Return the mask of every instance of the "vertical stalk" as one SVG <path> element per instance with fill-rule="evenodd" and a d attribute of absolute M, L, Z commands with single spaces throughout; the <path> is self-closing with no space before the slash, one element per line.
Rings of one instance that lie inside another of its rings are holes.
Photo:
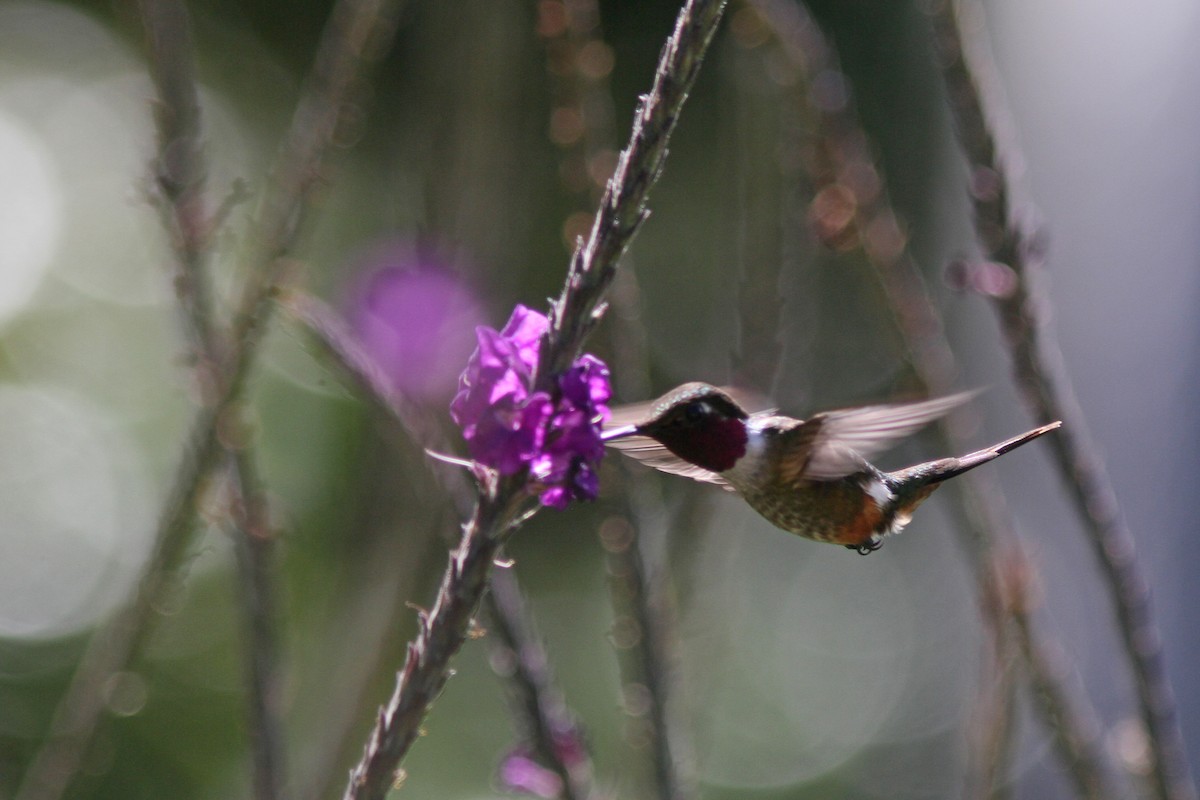
<path fill-rule="evenodd" d="M 644 97 L 636 115 L 630 142 L 607 189 L 588 242 L 575 251 L 562 294 L 552 307 L 550 331 L 542 345 L 536 387 L 548 390 L 579 355 L 585 338 L 603 313 L 601 305 L 615 275 L 618 260 L 647 215 L 645 201 L 662 168 L 670 135 L 725 7 L 724 0 L 689 0 L 680 12 L 675 29 L 663 49 L 652 90 Z M 492 561 L 515 527 L 538 509 L 527 509 L 523 474 L 484 482 L 475 510 L 450 561 L 431 612 L 422 615 L 419 635 L 411 643 L 391 701 L 382 709 L 344 794 L 346 800 L 382 798 L 393 781 L 400 763 L 416 736 L 420 723 L 448 678 L 450 660 L 462 645 L 486 587 Z"/>
<path fill-rule="evenodd" d="M 1134 538 L 1125 522 L 1110 479 L 1095 446 L 1047 321 L 1053 308 L 1046 290 L 1042 255 L 1028 231 L 1015 222 L 1007 166 L 1016 155 L 1016 143 L 998 134 L 1007 128 L 997 122 L 1005 112 L 995 87 L 996 72 L 981 26 L 970 37 L 963 26 L 967 12 L 979 23 L 984 18 L 978 5 L 944 0 L 934 6 L 933 21 L 941 53 L 940 63 L 959 139 L 970 170 L 976 230 L 985 260 L 1008 267 L 1014 280 L 1010 291 L 989 295 L 1011 354 L 1016 385 L 1029 408 L 1037 417 L 1063 419 L 1063 429 L 1049 441 L 1064 483 L 1084 525 L 1112 601 L 1117 624 L 1136 689 L 1139 711 L 1151 753 L 1150 776 L 1158 800 L 1193 800 L 1197 795 L 1178 722 L 1175 700 L 1164 663 L 1161 637 L 1155 620 L 1150 590 L 1137 559 Z"/>

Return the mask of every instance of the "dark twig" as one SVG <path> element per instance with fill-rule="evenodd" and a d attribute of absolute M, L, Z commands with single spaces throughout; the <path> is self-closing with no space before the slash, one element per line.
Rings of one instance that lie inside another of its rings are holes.
<path fill-rule="evenodd" d="M 544 388 L 578 356 L 583 340 L 603 315 L 602 298 L 614 279 L 619 259 L 649 213 L 645 203 L 649 191 L 660 175 L 667 153 L 667 146 L 679 112 L 697 75 L 705 52 L 726 5 L 718 0 L 689 0 L 679 17 L 674 31 L 664 47 L 650 94 L 643 97 L 635 116 L 631 139 L 618 158 L 616 170 L 609 180 L 587 242 L 576 248 L 569 267 L 565 291 L 551 309 L 551 325 L 538 382 Z"/>
<path fill-rule="evenodd" d="M 1018 630 L 1017 639 L 1037 698 L 1050 715 L 1073 717 L 1057 720 L 1051 727 L 1057 737 L 1077 737 L 1076 741 L 1058 743 L 1063 752 L 1093 752 L 1100 747 L 1100 726 L 1094 713 L 1088 706 L 1075 702 L 1066 690 L 1069 668 L 1059 646 L 1042 640 L 1031 633 L 1031 612 L 1040 603 L 1041 593 L 1035 569 L 1019 546 L 1007 548 L 995 558 L 999 599 Z M 1080 795 L 1089 798 L 1109 797 L 1105 776 L 1083 759 L 1067 758 L 1065 762 Z"/>
<path fill-rule="evenodd" d="M 492 564 L 528 504 L 518 479 L 510 477 L 483 491 L 472 518 L 464 525 L 462 541 L 452 554 L 432 609 L 419 615 L 419 633 L 408 646 L 404 664 L 397 677 L 397 686 L 387 705 L 381 710 L 365 747 L 362 759 L 352 771 L 345 798 L 382 798 L 397 779 L 399 763 L 417 736 L 422 721 L 441 692 L 449 676 L 449 662 L 465 641 L 486 587 Z"/>
<path fill-rule="evenodd" d="M 355 332 L 339 314 L 318 298 L 300 291 L 292 291 L 285 296 L 281 303 L 287 317 L 299 324 L 325 356 L 333 360 L 351 381 L 358 392 L 373 402 L 398 424 L 400 429 L 422 448 L 444 453 L 449 451 L 449 444 L 436 425 L 422 409 L 397 390 L 377 362 L 362 347 Z M 472 509 L 471 490 L 461 468 L 432 459 L 431 469 L 465 517 Z"/>
<path fill-rule="evenodd" d="M 658 798 L 681 800 L 695 794 L 678 753 L 686 748 L 677 727 L 671 725 L 671 700 L 676 679 L 672 669 L 674 620 L 671 582 L 665 565 L 649 570 L 643 551 L 648 531 L 662 529 L 667 520 L 656 475 L 633 475 L 636 468 L 622 460 L 623 498 L 631 538 L 614 547 L 605 539 L 615 631 L 634 631 L 627 637 L 613 636 L 619 648 L 628 647 L 632 657 L 620 659 L 625 694 L 646 702 L 625 702 L 626 712 L 635 715 L 641 727 L 637 738 L 647 739 Z M 615 163 L 617 136 L 615 105 L 610 85 L 613 54 L 602 38 L 599 4 L 593 0 L 563 1 L 539 5 L 539 32 L 544 36 L 555 96 L 553 120 L 578 120 L 578 124 L 551 124 L 551 138 L 563 148 L 559 172 L 566 189 L 575 191 L 593 207 L 605 185 L 604 166 Z M 640 309 L 640 289 L 632 257 L 626 256 L 623 268 L 616 275 L 609 298 L 617 320 L 608 328 L 616 393 L 624 398 L 643 398 L 649 395 L 649 363 Z M 584 212 L 570 216 L 564 228 L 569 232 Z M 616 525 L 620 517 L 605 523 Z"/>
<path fill-rule="evenodd" d="M 916 376 L 926 394 L 949 393 L 957 367 L 938 311 L 931 298 L 887 198 L 885 178 L 874 166 L 866 136 L 859 125 L 845 76 L 839 70 L 835 53 L 802 5 L 774 0 L 752 0 L 795 62 L 803 65 L 809 77 L 811 109 L 818 119 L 818 172 L 824 172 L 811 217 L 818 235 L 828 242 L 840 242 L 855 236 L 868 260 L 876 270 Z M 1028 618 L 1016 625 L 1008 606 L 988 602 L 998 542 L 1016 542 L 1000 487 L 987 473 L 977 472 L 965 475 L 959 483 L 968 498 L 964 516 L 970 524 L 972 560 L 981 586 L 982 609 L 994 634 L 996 664 L 1008 661 L 1010 635 L 1025 656 L 1045 648 Z M 1025 659 L 1034 686 L 1058 687 L 1038 694 L 1038 706 L 1061 746 L 1060 751 L 1075 781 L 1080 797 L 1104 798 L 1102 756 L 1094 738 L 1074 729 L 1062 728 L 1087 715 L 1072 710 L 1071 705 L 1086 706 L 1058 686 L 1057 675 L 1043 671 L 1044 662 Z M 1002 740 L 1015 729 L 1004 714 L 992 719 L 993 731 L 980 739 L 988 741 L 976 767 L 982 775 L 998 775 L 1007 744 Z M 940 426 L 945 445 L 953 450 L 963 449 L 962 433 L 953 415 Z M 988 794 L 992 788 L 984 781 L 980 791 Z"/>
<path fill-rule="evenodd" d="M 645 198 L 661 170 L 669 136 L 723 11 L 724 0 L 690 0 L 681 11 L 675 30 L 663 50 L 652 91 L 639 107 L 630 144 L 622 154 L 587 243 L 575 251 L 563 293 L 552 309 L 550 330 L 541 350 L 543 358 L 537 379 L 538 388 L 549 389 L 580 353 L 586 335 L 599 319 L 601 301 L 614 276 L 618 260 L 646 215 Z M 537 509 L 529 509 L 522 474 L 485 483 L 458 548 L 454 551 L 432 609 L 422 616 L 420 631 L 410 646 L 392 698 L 381 713 L 346 789 L 345 798 L 381 798 L 394 779 L 398 765 L 416 737 L 419 725 L 448 678 L 449 662 L 462 645 L 483 594 L 493 560 L 522 516 Z"/>
<path fill-rule="evenodd" d="M 796 228 L 799 170 L 785 166 L 781 151 L 795 141 L 798 134 L 789 123 L 799 114 L 789 102 L 803 83 L 801 67 L 778 58 L 774 67 L 779 70 L 790 67 L 790 74 L 776 82 L 765 76 L 764 48 L 746 47 L 737 34 L 743 27 L 737 22 L 759 17 L 753 6 L 745 5 L 736 13 L 729 43 L 734 55 L 732 73 L 735 84 L 733 94 L 732 133 L 737 155 L 731 184 L 735 186 L 737 223 L 736 258 L 740 274 L 738 289 L 738 340 L 732 359 L 733 385 L 774 396 L 783 360 L 782 324 L 784 317 L 781 275 L 801 268 L 790 240 Z M 759 73 L 761 84 L 751 91 L 742 91 L 743 76 Z"/>
<path fill-rule="evenodd" d="M 639 724 L 631 736 L 636 742 L 644 741 L 654 756 L 652 764 L 657 798 L 672 800 L 694 796 L 695 792 L 679 742 L 670 718 L 672 689 L 676 683 L 673 596 L 648 568 L 643 553 L 642 532 L 666 524 L 666 519 L 657 485 L 643 485 L 630 479 L 623 492 L 630 496 L 629 517 L 614 515 L 605 521 L 600 531 L 601 541 L 608 555 L 608 570 L 615 615 L 612 638 L 617 651 L 627 651 L 624 685 L 624 708 Z"/>
<path fill-rule="evenodd" d="M 985 658 L 970 733 L 972 762 L 968 766 L 968 782 L 964 796 L 1002 800 L 1010 795 L 1005 777 L 1016 745 L 1016 704 L 1020 666 L 1020 652 L 1016 649 L 1008 611 L 1000 580 L 1000 559 L 994 553 L 986 572 L 979 580 L 983 622 L 991 643 Z"/>
<path fill-rule="evenodd" d="M 413 609 L 402 601 L 410 594 L 408 587 L 422 584 L 441 564 L 445 549 L 439 540 L 407 526 L 403 532 L 396 529 L 428 509 L 414 508 L 411 497 L 394 498 L 394 488 L 409 477 L 408 466 L 391 455 L 392 442 L 382 439 L 368 443 L 362 459 L 367 466 L 366 482 L 357 489 L 358 501 L 355 513 L 356 546 L 353 559 L 339 566 L 339 611 L 327 622 L 319 668 L 325 690 L 303 705 L 295 703 L 293 727 L 312 726 L 312 731 L 298 742 L 293 759 L 298 768 L 292 784 L 295 800 L 325 800 L 338 795 L 345 783 L 345 767 L 361 750 L 363 724 L 379 704 L 374 685 L 394 661 L 398 645 L 395 634 L 411 621 Z M 458 515 L 439 509 L 430 516 L 429 527 L 457 529 Z"/>
<path fill-rule="evenodd" d="M 1136 558 L 1134 539 L 1122 516 L 1112 485 L 1090 434 L 1057 345 L 1047 323 L 1050 301 L 1046 290 L 1041 249 L 1014 214 L 1007 165 L 1016 155 L 1012 137 L 998 138 L 998 131 L 1006 130 L 993 63 L 983 35 L 981 10 L 971 5 L 977 29 L 969 35 L 963 26 L 968 9 L 947 0 L 936 5 L 933 16 L 950 106 L 969 167 L 976 228 L 985 260 L 1008 270 L 1013 279 L 1006 291 L 988 292 L 1012 356 L 1016 383 L 1033 414 L 1042 419 L 1063 419 L 1063 430 L 1050 442 L 1061 473 L 1091 541 L 1114 604 L 1118 626 L 1135 681 L 1141 718 L 1148 738 L 1155 795 L 1162 800 L 1189 800 L 1197 796 L 1189 768 L 1148 587 Z"/>
<path fill-rule="evenodd" d="M 496 639 L 488 638 L 494 661 L 511 662 L 513 691 L 529 742 L 539 762 L 551 768 L 563 782 L 565 800 L 585 800 L 593 795 L 591 760 L 575 718 L 563 700 L 514 573 L 510 569 L 492 572 L 489 592 L 484 596 L 483 607 Z M 284 304 L 288 311 L 350 378 L 362 394 L 388 414 L 419 448 L 446 453 L 450 447 L 434 419 L 394 388 L 372 359 L 360 347 L 354 334 L 336 313 L 314 298 L 296 293 Z M 471 513 L 472 491 L 464 469 L 430 458 L 425 461 L 463 517 Z"/>
<path fill-rule="evenodd" d="M 160 98 L 156 107 L 159 147 L 155 173 L 162 201 L 158 204 L 176 256 L 176 288 L 194 358 L 201 399 L 212 396 L 212 368 L 223 360 L 223 346 L 218 335 L 208 268 L 213 234 L 218 230 L 204 192 L 206 169 L 201 132 L 201 115 L 194 71 L 193 50 L 186 7 L 176 0 L 139 4 L 149 45 L 149 66 Z M 245 641 L 248 710 L 255 792 L 257 800 L 275 800 L 280 797 L 284 780 L 282 726 L 277 669 L 278 653 L 274 607 L 274 540 L 269 527 L 265 497 L 255 477 L 254 455 L 248 446 L 226 455 L 231 511 L 231 535 L 234 540 L 247 634 Z"/>
<path fill-rule="evenodd" d="M 201 380 L 202 398 L 213 389 L 204 382 L 220 359 L 211 286 L 207 271 L 214 222 L 205 195 L 206 167 L 189 16 L 182 0 L 140 1 L 139 7 L 147 42 L 149 71 L 159 95 L 154 109 L 158 135 L 158 151 L 154 166 L 155 184 L 163 202 L 157 203 L 177 261 L 176 292 L 184 316 L 187 339 L 194 350 L 197 370 Z"/>
<path fill-rule="evenodd" d="M 616 646 L 630 648 L 633 657 L 625 679 L 626 711 L 640 719 L 650 749 L 657 796 L 662 800 L 682 800 L 696 795 L 690 773 L 690 746 L 672 722 L 674 689 L 678 684 L 674 586 L 664 561 L 655 569 L 650 568 L 644 553 L 648 532 L 674 525 L 663 503 L 660 483 L 655 476 L 635 474 L 636 467 L 622 463 L 625 516 L 613 516 L 605 526 L 619 525 L 628 530 L 628 537 L 601 536 L 607 555 L 615 615 L 614 630 L 628 632 L 628 637 L 614 636 Z M 635 330 L 633 337 L 613 337 L 618 343 L 614 349 L 619 385 L 627 396 L 646 396 L 646 392 L 630 392 L 628 384 L 637 382 L 637 374 L 645 372 L 645 358 L 635 349 L 622 346 L 621 339 L 638 338 Z M 637 288 L 618 279 L 613 302 L 619 314 L 622 309 L 617 297 L 621 289 Z"/>
<path fill-rule="evenodd" d="M 193 534 L 195 511 L 205 483 L 223 451 L 222 438 L 231 446 L 236 439 L 235 410 L 256 353 L 278 284 L 285 278 L 287 254 L 295 239 L 298 225 L 344 106 L 366 58 L 390 39 L 398 0 L 341 0 L 333 11 L 321 41 L 311 75 L 299 103 L 252 230 L 252 240 L 246 262 L 250 274 L 228 355 L 214 372 L 214 400 L 203 405 L 193 421 L 186 448 L 158 522 L 155 544 L 133 598 L 90 642 L 52 722 L 48 738 L 27 771 L 19 796 L 23 800 L 57 800 L 76 773 L 103 711 L 102 686 L 111 674 L 125 668 L 147 634 L 158 604 L 175 581 Z"/>
<path fill-rule="evenodd" d="M 283 797 L 285 780 L 281 689 L 278 670 L 279 658 L 276 570 L 277 565 L 275 532 L 271 528 L 268 505 L 257 472 L 252 451 L 247 446 L 230 455 L 228 473 L 233 495 L 231 499 L 231 532 L 234 542 L 242 601 L 245 632 L 244 657 L 247 677 L 251 748 L 253 757 L 255 797 L 260 800 Z"/>
<path fill-rule="evenodd" d="M 555 682 L 548 658 L 528 611 L 528 604 L 511 569 L 493 572 L 488 594 L 485 599 L 485 609 L 497 641 L 491 643 L 493 658 L 497 654 L 508 654 L 513 677 L 509 684 L 516 696 L 516 702 L 522 713 L 518 716 L 524 723 L 526 740 L 531 743 L 539 762 L 551 768 L 562 782 L 562 800 L 585 800 L 595 796 L 592 761 L 582 733 Z"/>
<path fill-rule="evenodd" d="M 1066 677 L 1070 672 L 1067 659 L 1058 644 L 1037 629 L 1032 618 L 1033 601 L 1026 595 L 1027 584 L 1010 588 L 1005 612 L 1012 626 L 1012 637 L 1022 656 L 1022 666 L 1028 676 L 1034 695 L 1035 707 L 1040 712 L 1044 723 L 1054 735 L 1059 755 L 1072 780 L 1077 796 L 1091 800 L 1104 800 L 1116 796 L 1112 784 L 1111 768 L 1105 753 L 1096 714 L 1083 692 L 1068 690 Z M 1022 568 L 1031 576 L 1036 575 L 1036 568 L 1027 561 L 1022 561 Z M 998 750 L 997 759 L 1005 759 L 1005 750 Z"/>

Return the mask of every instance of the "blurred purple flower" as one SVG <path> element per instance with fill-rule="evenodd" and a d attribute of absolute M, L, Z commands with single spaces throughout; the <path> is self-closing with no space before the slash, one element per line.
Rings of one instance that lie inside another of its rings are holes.
<path fill-rule="evenodd" d="M 518 749 L 504 757 L 498 769 L 498 779 L 503 788 L 509 791 L 529 794 L 544 798 L 555 798 L 561 796 L 563 787 L 561 778 L 554 772 L 540 765 L 522 750 Z"/>
<path fill-rule="evenodd" d="M 541 339 L 548 327 L 547 317 L 519 304 L 501 332 L 482 326 L 476 329 L 478 345 L 460 378 L 459 391 L 451 404 L 451 416 L 461 427 L 473 460 L 508 476 L 528 467 L 540 490 L 541 503 L 562 510 L 574 499 L 594 499 L 598 492 L 597 466 L 604 453 L 599 427 L 608 414 L 606 403 L 611 396 L 608 371 L 603 362 L 591 355 L 582 356 L 560 377 L 557 403 L 545 392 L 534 392 L 532 386 L 538 362 Z"/>
<path fill-rule="evenodd" d="M 396 388 L 419 402 L 446 398 L 453 391 L 457 374 L 456 366 L 470 353 L 473 343 L 470 330 L 483 319 L 480 306 L 475 297 L 457 276 L 432 264 L 419 262 L 406 250 L 392 244 L 369 258 L 368 264 L 383 265 L 369 274 L 357 296 L 350 318 L 364 348 Z"/>

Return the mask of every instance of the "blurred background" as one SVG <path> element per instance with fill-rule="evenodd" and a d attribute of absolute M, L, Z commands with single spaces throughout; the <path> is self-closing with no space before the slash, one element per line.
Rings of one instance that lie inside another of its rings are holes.
<path fill-rule="evenodd" d="M 171 287 L 171 249 L 149 191 L 155 128 L 140 23 L 127 3 L 0 0 L 0 797 L 14 793 L 91 633 L 133 589 L 196 402 Z M 560 290 L 573 238 L 583 232 L 679 6 L 673 2 L 600 1 L 598 39 L 575 65 L 612 103 L 583 107 L 566 77 L 554 1 L 472 0 L 451 4 L 409 1 L 371 87 L 340 134 L 314 220 L 298 250 L 302 287 L 339 310 L 401 389 L 442 417 L 479 324 L 501 325 L 517 301 L 539 309 Z M 1200 764 L 1199 589 L 1200 528 L 1186 504 L 1200 470 L 1200 99 L 1200 7 L 1188 0 L 1140 3 L 1010 0 L 983 5 L 1024 162 L 1016 165 L 1020 207 L 1045 233 L 1056 334 L 1151 580 L 1191 762 Z M 724 493 L 663 479 L 660 523 L 643 532 L 646 559 L 677 608 L 674 732 L 701 798 L 949 798 L 961 795 L 986 646 L 977 593 L 948 492 L 934 496 L 903 535 L 869 558 L 784 535 Z M 616 368 L 621 401 L 643 400 L 686 380 L 728 381 L 748 354 L 773 353 L 770 302 L 781 301 L 779 374 L 768 390 L 788 413 L 891 399 L 906 388 L 902 346 L 871 268 L 859 251 L 814 238 L 798 75 L 751 13 L 734 3 L 681 119 L 649 219 L 629 253 L 639 286 L 591 342 Z M 278 537 L 289 782 L 298 798 L 337 796 L 416 627 L 410 603 L 428 605 L 441 574 L 454 510 L 427 474 L 420 449 L 390 427 L 286 317 L 273 326 L 252 384 L 252 417 Z M 987 300 L 946 287 L 945 265 L 976 253 L 965 180 L 922 3 L 823 0 L 810 7 L 839 51 L 851 92 L 910 247 L 943 314 L 960 367 L 956 385 L 988 389 L 973 405 L 973 444 L 982 445 L 1029 428 Z M 106 720 L 69 797 L 246 797 L 251 794 L 238 605 L 230 539 L 215 526 L 198 540 L 183 583 L 129 672 L 111 689 Z M 627 798 L 652 794 L 639 695 L 623 686 L 620 649 L 636 642 L 615 625 L 607 554 L 596 531 L 624 519 L 621 473 L 607 466 L 598 502 L 536 517 L 509 547 L 567 699 L 585 725 L 600 784 Z M 259 193 L 329 11 L 328 2 L 206 0 L 192 5 L 211 197 Z M 1113 760 L 1130 760 L 1131 689 L 1093 557 L 1044 448 L 1037 444 L 993 464 L 1041 577 L 1037 621 L 1073 666 L 1067 684 L 1093 701 Z M 469 641 L 411 756 L 400 797 L 498 797 L 497 766 L 516 740 L 502 680 L 490 667 L 483 642 Z M 1070 797 L 1061 765 L 1023 690 L 1010 779 L 1015 797 Z M 217 284 L 228 296 L 252 201 L 235 206 L 216 243 Z M 888 455 L 886 468 L 934 456 L 932 436 Z"/>

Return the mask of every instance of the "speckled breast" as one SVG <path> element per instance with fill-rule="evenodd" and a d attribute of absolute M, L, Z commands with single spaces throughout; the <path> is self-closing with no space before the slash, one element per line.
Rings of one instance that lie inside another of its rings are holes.
<path fill-rule="evenodd" d="M 757 512 L 781 529 L 819 541 L 854 546 L 864 543 L 885 527 L 884 511 L 862 487 L 863 476 L 857 475 L 834 481 L 804 481 L 785 486 L 777 484 L 760 487 L 735 484 L 735 488 Z"/>

